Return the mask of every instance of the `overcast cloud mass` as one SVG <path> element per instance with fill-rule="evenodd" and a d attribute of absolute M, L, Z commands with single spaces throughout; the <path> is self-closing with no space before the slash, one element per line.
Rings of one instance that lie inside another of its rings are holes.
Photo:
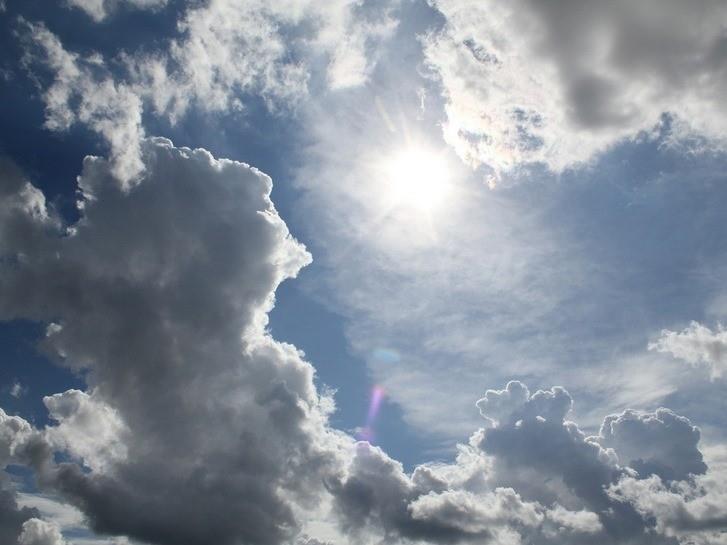
<path fill-rule="evenodd" d="M 287 0 L 0 0 L 0 545 L 587 545 L 727 545 L 727 421 L 725 416 L 727 225 L 724 218 L 727 157 L 727 6 L 719 0 L 659 1 Z"/>

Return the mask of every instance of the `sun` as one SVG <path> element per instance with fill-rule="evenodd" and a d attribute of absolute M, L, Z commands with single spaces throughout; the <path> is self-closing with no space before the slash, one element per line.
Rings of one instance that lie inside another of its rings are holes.
<path fill-rule="evenodd" d="M 422 148 L 407 148 L 393 155 L 387 162 L 385 166 L 385 172 L 386 182 L 390 192 L 389 196 L 392 203 L 398 206 L 407 206 L 423 211 L 430 211 L 439 206 L 443 201 L 450 189 L 450 172 L 446 161 L 442 154 Z"/>

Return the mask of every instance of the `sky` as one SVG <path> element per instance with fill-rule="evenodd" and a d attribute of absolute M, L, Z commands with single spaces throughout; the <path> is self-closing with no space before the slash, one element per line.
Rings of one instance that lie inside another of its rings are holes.
<path fill-rule="evenodd" d="M 509 0 L 0 0 L 0 545 L 727 545 L 727 329 L 727 224 L 724 211 L 727 198 L 727 5 L 721 0 Z"/>

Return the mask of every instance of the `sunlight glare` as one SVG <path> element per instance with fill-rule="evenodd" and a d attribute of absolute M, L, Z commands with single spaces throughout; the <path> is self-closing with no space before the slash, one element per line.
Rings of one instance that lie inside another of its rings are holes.
<path fill-rule="evenodd" d="M 445 160 L 440 154 L 421 149 L 413 148 L 401 152 L 391 159 L 387 167 L 387 181 L 391 189 L 391 198 L 396 204 L 410 206 L 423 211 L 429 211 L 438 206 L 449 190 L 450 183 L 449 170 Z"/>

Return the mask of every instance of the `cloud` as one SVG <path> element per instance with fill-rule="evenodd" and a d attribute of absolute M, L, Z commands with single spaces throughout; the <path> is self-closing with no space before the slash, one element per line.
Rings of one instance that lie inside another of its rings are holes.
<path fill-rule="evenodd" d="M 112 172 L 126 188 L 133 185 L 143 170 L 141 156 L 141 141 L 145 135 L 142 125 L 142 99 L 133 87 L 127 83 L 115 81 L 99 54 L 84 56 L 67 51 L 56 36 L 41 23 L 37 24 L 21 21 L 26 30 L 22 35 L 27 43 L 25 65 L 42 64 L 52 73 L 52 82 L 43 92 L 46 113 L 45 128 L 56 131 L 66 131 L 75 123 L 82 123 L 103 137 L 110 147 Z"/>
<path fill-rule="evenodd" d="M 649 343 L 648 348 L 654 351 L 669 353 L 676 358 L 681 359 L 694 366 L 705 365 L 709 368 L 712 379 L 720 378 L 727 367 L 727 333 L 719 324 L 715 332 L 694 320 L 687 328 L 680 332 L 671 331 L 666 329 L 661 332 L 661 336 L 655 342 Z"/>
<path fill-rule="evenodd" d="M 0 466 L 4 467 L 9 464 L 16 463 L 16 456 L 17 452 L 34 432 L 32 426 L 25 420 L 17 416 L 8 415 L 4 410 L 0 409 Z"/>
<path fill-rule="evenodd" d="M 555 527 L 551 534 L 557 534 L 567 530 L 578 534 L 595 534 L 602 531 L 603 527 L 598 517 L 595 513 L 586 510 L 574 511 L 570 511 L 557 504 L 553 509 L 548 512 L 548 518 L 554 523 Z"/>
<path fill-rule="evenodd" d="M 126 6 L 136 9 L 158 9 L 166 5 L 169 0 L 66 0 L 69 6 L 78 8 L 82 10 L 96 22 L 100 22 L 104 20 L 121 6 Z"/>
<path fill-rule="evenodd" d="M 472 537 L 495 541 L 496 543 L 519 542 L 519 536 L 511 531 L 512 526 L 534 526 L 542 522 L 542 517 L 535 504 L 523 502 L 513 489 L 497 488 L 490 494 L 478 495 L 465 491 L 447 491 L 439 493 L 430 493 L 418 498 L 410 504 L 409 509 L 414 520 L 423 520 L 442 528 L 450 528 Z"/>
<path fill-rule="evenodd" d="M 365 361 L 375 383 L 385 386 L 389 400 L 401 407 L 403 420 L 432 441 L 455 442 L 478 424 L 470 401 L 482 395 L 482 377 L 489 384 L 503 384 L 515 377 L 542 388 L 561 383 L 579 398 L 577 419 L 584 427 L 597 428 L 604 415 L 630 407 L 651 410 L 663 404 L 708 424 L 685 405 L 685 398 L 700 399 L 699 406 L 719 417 L 718 395 L 704 397 L 704 374 L 692 372 L 678 361 L 644 350 L 654 331 L 700 314 L 703 303 L 721 289 L 724 253 L 718 243 L 725 236 L 720 207 L 724 154 L 685 155 L 684 147 L 669 145 L 669 130 L 620 144 L 589 169 L 580 169 L 558 178 L 539 169 L 531 171 L 534 184 L 513 184 L 492 193 L 450 155 L 452 189 L 430 214 L 413 214 L 404 206 L 387 206 L 386 197 L 395 181 L 375 169 L 408 145 L 445 156 L 449 152 L 440 140 L 436 98 L 427 93 L 420 112 L 414 70 L 395 61 L 396 56 L 417 59 L 405 38 L 398 35 L 377 72 L 376 87 L 325 102 L 304 119 L 316 135 L 305 165 L 297 177 L 303 196 L 291 213 L 317 255 L 314 281 L 303 280 L 303 289 L 346 318 L 344 327 L 355 357 Z M 380 359 L 381 349 L 397 352 L 397 361 Z M 692 221 L 697 210 L 703 221 Z"/>
<path fill-rule="evenodd" d="M 695 131 L 722 142 L 727 120 L 718 106 L 727 86 L 725 66 L 727 7 L 717 0 L 702 0 L 689 6 L 677 1 L 619 2 L 542 2 L 523 0 L 502 5 L 496 1 L 437 0 L 432 3 L 446 19 L 442 30 L 428 35 L 424 41 L 427 63 L 441 81 L 446 107 L 445 138 L 471 166 L 488 165 L 496 176 L 523 163 L 542 162 L 556 172 L 589 160 L 618 141 L 652 129 L 666 111 L 683 121 L 683 132 Z"/>
<path fill-rule="evenodd" d="M 504 390 L 488 390 L 483 398 L 477 401 L 476 405 L 480 411 L 481 415 L 493 423 L 512 424 L 524 418 L 531 418 L 538 416 L 552 422 L 561 422 L 570 411 L 572 406 L 572 400 L 570 396 L 563 388 L 557 387 L 549 391 L 539 391 L 532 395 L 526 386 L 518 381 L 510 381 Z"/>
<path fill-rule="evenodd" d="M 595 438 L 587 437 L 575 423 L 563 420 L 566 413 L 563 409 L 572 403 L 570 396 L 564 389 L 539 391 L 531 395 L 520 383 L 510 383 L 504 391 L 489 391 L 485 399 L 495 400 L 499 397 L 506 398 L 511 391 L 526 391 L 519 404 L 512 404 L 510 416 L 503 418 L 501 413 L 497 425 L 476 434 L 473 440 L 477 447 L 495 459 L 490 479 L 498 486 L 512 487 L 528 499 L 548 505 L 558 502 L 600 513 L 607 532 L 622 531 L 627 534 L 637 531 L 633 526 L 639 523 L 627 512 L 614 513 L 613 519 L 605 514 L 613 508 L 602 488 L 616 481 L 622 472 L 612 451 L 604 449 Z M 502 404 L 490 403 L 497 407 Z"/>
<path fill-rule="evenodd" d="M 95 471 L 103 472 L 106 467 L 123 460 L 128 455 L 124 442 L 124 435 L 129 432 L 124 426 L 117 412 L 94 395 L 76 390 L 69 390 L 62 393 L 44 397 L 43 401 L 48 410 L 50 418 L 59 423 L 48 430 L 45 436 L 55 449 L 67 452 L 83 461 L 84 464 Z"/>
<path fill-rule="evenodd" d="M 308 0 L 289 0 L 273 4 L 259 0 L 215 0 L 201 5 L 192 5 L 181 14 L 177 24 L 177 35 L 166 40 L 158 51 L 122 51 L 110 57 L 94 52 L 85 55 L 66 50 L 58 38 L 41 23 L 22 22 L 26 44 L 25 64 L 34 72 L 41 66 L 50 71 L 53 81 L 42 90 L 46 111 L 46 128 L 61 132 L 76 123 L 83 124 L 103 137 L 111 151 L 113 174 L 127 187 L 137 183 L 143 169 L 140 145 L 145 135 L 141 116 L 148 111 L 174 124 L 192 108 L 205 112 L 240 112 L 251 97 L 263 100 L 271 111 L 292 110 L 308 95 L 310 78 L 316 76 L 333 90 L 364 84 L 376 62 L 378 46 L 389 37 L 396 25 L 389 6 L 377 2 L 364 5 L 354 1 L 339 2 L 330 7 Z M 101 19 L 119 2 L 75 0 L 76 4 Z M 166 0 L 133 0 L 135 7 L 160 7 Z M 326 67 L 320 75 L 319 65 Z"/>
<path fill-rule="evenodd" d="M 461 462 L 445 470 L 426 466 L 419 466 L 410 477 L 405 474 L 400 463 L 388 457 L 383 451 L 366 443 L 358 443 L 345 479 L 332 486 L 337 512 L 341 518 L 343 530 L 353 536 L 369 535 L 392 542 L 418 540 L 440 543 L 463 541 L 517 543 L 518 535 L 514 527 L 537 525 L 542 519 L 538 505 L 524 502 L 511 488 L 476 492 L 459 488 L 468 480 L 474 478 L 478 464 L 467 465 L 465 455 Z"/>
<path fill-rule="evenodd" d="M 605 418 L 601 436 L 587 437 L 576 424 L 563 419 L 571 405 L 570 395 L 560 387 L 531 394 L 523 384 L 511 381 L 504 390 L 490 390 L 479 404 L 490 426 L 473 434 L 468 445 L 459 445 L 459 453 L 454 463 L 424 464 L 407 476 L 401 465 L 378 448 L 360 442 L 343 478 L 331 487 L 344 531 L 354 538 L 365 534 L 392 543 L 420 540 L 435 543 L 475 542 L 556 544 L 596 542 L 607 544 L 642 543 L 665 544 L 674 542 L 665 527 L 652 525 L 649 509 L 659 510 L 659 498 L 652 502 L 638 494 L 626 498 L 626 486 L 644 487 L 659 477 L 642 469 L 653 466 L 670 475 L 672 488 L 680 501 L 689 501 L 694 494 L 711 494 L 709 506 L 719 499 L 720 489 L 713 485 L 714 473 L 703 475 L 707 469 L 696 446 L 700 435 L 688 420 L 663 409 L 650 414 L 629 412 Z M 709 528 L 710 532 L 727 527 L 720 518 Z M 630 432 L 642 431 L 642 443 L 634 443 Z M 695 480 L 710 492 L 699 492 Z"/>
<path fill-rule="evenodd" d="M 629 503 L 616 502 L 605 490 L 626 478 L 643 479 L 654 473 L 679 481 L 687 481 L 695 475 L 704 473 L 707 468 L 698 449 L 699 431 L 686 419 L 663 408 L 651 414 L 631 411 L 605 418 L 599 436 L 587 437 L 575 423 L 564 420 L 572 402 L 569 393 L 560 388 L 530 394 L 522 384 L 510 383 L 505 390 L 488 392 L 479 405 L 485 417 L 490 406 L 499 414 L 496 425 L 473 436 L 474 445 L 495 459 L 488 480 L 494 485 L 513 487 L 526 501 L 537 501 L 556 510 L 551 520 L 565 519 L 556 505 L 561 504 L 577 512 L 597 513 L 605 542 L 625 542 L 638 539 L 648 524 Z M 585 525 L 573 524 L 578 528 L 595 528 L 593 514 L 577 515 L 569 513 L 567 518 L 578 519 Z"/>
<path fill-rule="evenodd" d="M 644 413 L 628 410 L 619 415 L 612 415 L 605 418 L 601 427 L 598 440 L 602 446 L 614 449 L 623 465 L 627 465 L 637 470 L 643 476 L 655 474 L 663 479 L 676 480 L 686 480 L 692 475 L 702 474 L 708 469 L 698 448 L 700 432 L 687 418 L 676 415 L 670 410 L 661 408 L 653 413 Z"/>
<path fill-rule="evenodd" d="M 610 487 L 608 493 L 618 501 L 631 502 L 643 516 L 652 518 L 655 522 L 655 531 L 666 536 L 678 538 L 678 543 L 700 545 L 718 545 L 724 543 L 727 525 L 727 490 L 723 473 L 716 478 L 711 476 L 699 478 L 694 482 L 685 482 L 670 486 L 666 484 L 656 475 L 643 480 L 627 477 Z"/>
<path fill-rule="evenodd" d="M 19 538 L 19 545 L 67 545 L 67 542 L 64 540 L 59 528 L 55 525 L 36 518 L 33 518 L 26 521 L 23 525 L 22 533 Z"/>
<path fill-rule="evenodd" d="M 17 502 L 14 489 L 8 484 L 8 480 L 4 474 L 0 474 L 0 543 L 11 545 L 24 545 L 17 540 L 23 530 L 23 526 L 27 521 L 39 516 L 39 512 L 35 509 L 27 507 L 20 507 Z"/>
<path fill-rule="evenodd" d="M 276 544 L 296 535 L 301 511 L 314 506 L 327 478 L 339 470 L 339 449 L 348 439 L 326 427 L 332 401 L 318 394 L 313 383 L 314 370 L 294 347 L 274 341 L 265 330 L 276 286 L 311 260 L 304 247 L 292 238 L 270 201 L 271 181 L 267 176 L 243 163 L 214 158 L 205 151 L 174 147 L 167 139 L 143 140 L 144 178 L 136 187 L 123 191 L 114 180 L 112 162 L 89 156 L 78 182 L 82 195 L 79 222 L 67 227 L 49 219 L 54 213 L 27 204 L 37 201 L 25 181 L 3 178 L 4 198 L 0 218 L 4 257 L 0 275 L 0 315 L 4 320 L 24 318 L 50 323 L 42 348 L 62 366 L 85 371 L 89 392 L 71 391 L 44 399 L 58 425 L 36 431 L 19 419 L 8 417 L 4 421 L 12 436 L 4 458 L 17 457 L 35 469 L 43 490 L 56 493 L 83 512 L 94 531 L 161 544 L 245 543 Z M 56 463 L 50 453 L 65 450 L 76 460 Z"/>
<path fill-rule="evenodd" d="M 273 340 L 265 329 L 277 286 L 311 261 L 307 250 L 291 236 L 270 200 L 271 179 L 246 164 L 212 157 L 207 151 L 176 147 L 167 139 L 142 140 L 143 178 L 134 187 L 119 188 L 110 160 L 88 156 L 79 180 L 79 222 L 65 226 L 43 196 L 17 170 L 6 165 L 0 178 L 0 236 L 3 259 L 0 263 L 0 317 L 5 320 L 24 318 L 48 323 L 42 349 L 59 364 L 84 373 L 89 391 L 72 390 L 44 399 L 55 424 L 37 430 L 21 418 L 0 413 L 0 463 L 31 466 L 44 493 L 56 495 L 81 511 L 94 531 L 162 545 L 233 544 L 240 542 L 276 545 L 296 540 L 311 512 L 330 502 L 344 538 L 396 542 L 578 544 L 670 543 L 668 525 L 654 527 L 648 513 L 659 506 L 616 495 L 616 487 L 662 474 L 685 502 L 691 501 L 690 481 L 711 486 L 711 478 L 699 451 L 699 431 L 685 418 L 663 409 L 652 413 L 628 411 L 607 417 L 598 436 L 589 436 L 569 418 L 574 402 L 562 386 L 532 392 L 521 382 L 511 381 L 502 390 L 488 390 L 477 403 L 487 427 L 474 433 L 452 463 L 424 464 L 408 474 L 400 463 L 369 443 L 358 443 L 327 425 L 334 402 L 316 391 L 313 368 L 293 346 Z M 20 510 L 13 490 L 9 490 L 10 535 L 20 536 L 23 522 L 40 514 Z M 27 534 L 57 537 L 48 522 L 29 524 Z M 691 533 L 701 538 L 721 527 L 719 521 Z"/>
<path fill-rule="evenodd" d="M 11 396 L 17 399 L 23 397 L 27 393 L 28 389 L 22 385 L 19 381 L 15 381 L 10 388 L 9 392 Z"/>
<path fill-rule="evenodd" d="M 81 529 L 85 527 L 82 514 L 79 510 L 55 497 L 41 494 L 24 492 L 18 492 L 17 497 L 18 504 L 25 507 L 36 509 L 39 514 L 38 518 L 56 524 L 62 531 L 77 530 Z"/>
<path fill-rule="evenodd" d="M 12 545 L 16 545 L 24 522 L 39 515 L 38 509 L 18 505 L 16 493 L 9 479 L 5 473 L 0 473 L 0 542 Z M 0 408 L 0 469 L 4 469 L 9 464 L 18 462 L 17 452 L 22 449 L 24 442 L 32 435 L 33 431 L 29 423 L 20 417 L 8 415 Z"/>

